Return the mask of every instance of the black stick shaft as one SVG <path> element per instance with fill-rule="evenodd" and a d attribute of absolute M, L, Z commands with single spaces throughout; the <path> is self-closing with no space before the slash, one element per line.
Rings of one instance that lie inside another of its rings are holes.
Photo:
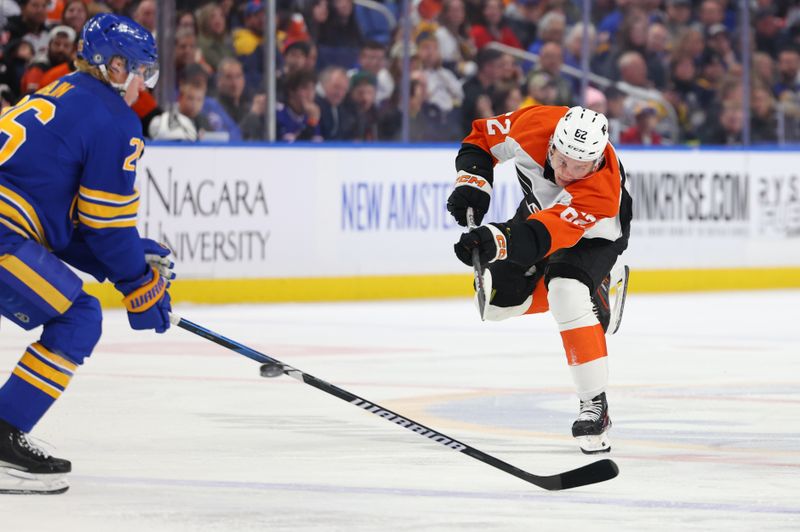
<path fill-rule="evenodd" d="M 483 277 L 483 269 L 480 263 L 478 249 L 473 249 L 472 254 L 472 262 L 480 315 L 482 321 L 484 321 L 485 308 L 486 302 L 486 294 Z M 476 228 L 473 209 L 469 207 L 466 214 L 468 230 L 471 230 Z"/>
<path fill-rule="evenodd" d="M 614 462 L 607 459 L 598 461 L 568 472 L 549 476 L 539 476 L 525 471 L 422 424 L 405 417 L 332 384 L 301 371 L 272 357 L 259 352 L 185 319 L 172 315 L 171 322 L 177 326 L 258 362 L 278 365 L 282 367 L 284 374 L 332 395 L 451 449 L 462 453 L 535 485 L 548 490 L 561 490 L 601 482 L 616 477 L 619 469 Z"/>

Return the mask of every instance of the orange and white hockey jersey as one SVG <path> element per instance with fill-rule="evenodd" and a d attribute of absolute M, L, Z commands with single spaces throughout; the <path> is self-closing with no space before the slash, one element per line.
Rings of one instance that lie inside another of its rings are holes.
<path fill-rule="evenodd" d="M 604 150 L 604 162 L 598 170 L 584 179 L 572 182 L 564 188 L 555 183 L 553 170 L 546 159 L 550 139 L 560 118 L 566 114 L 569 108 L 558 106 L 533 106 L 492 118 L 475 120 L 472 125 L 472 131 L 464 140 L 456 162 L 456 170 L 486 178 L 491 186 L 493 179 L 493 168 L 497 163 L 513 159 L 519 181 L 526 195 L 526 201 L 532 213 L 527 219 L 543 248 L 537 254 L 537 260 L 548 256 L 559 249 L 571 247 L 583 238 L 596 238 L 614 241 L 628 238 L 631 215 L 631 199 L 625 187 L 625 172 L 610 142 Z"/>

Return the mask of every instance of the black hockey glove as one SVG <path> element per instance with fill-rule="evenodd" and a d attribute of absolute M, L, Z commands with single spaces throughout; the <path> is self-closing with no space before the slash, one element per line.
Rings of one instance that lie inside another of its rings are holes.
<path fill-rule="evenodd" d="M 454 247 L 457 258 L 468 265 L 472 265 L 472 249 L 478 249 L 481 264 L 491 263 L 500 260 L 507 260 L 525 267 L 530 267 L 544 258 L 551 245 L 551 239 L 547 230 L 541 222 L 534 220 L 530 220 L 525 222 L 509 224 L 501 223 L 492 223 L 478 227 L 462 235 L 459 241 Z"/>
<path fill-rule="evenodd" d="M 456 182 L 455 187 L 448 199 L 447 204 L 447 208 L 459 225 L 467 227 L 466 213 L 469 206 L 473 209 L 476 225 L 480 225 L 483 218 L 488 210 L 491 198 L 492 188 L 491 183 L 485 178 L 461 171 L 458 176 Z"/>
<path fill-rule="evenodd" d="M 508 242 L 509 230 L 506 224 L 494 223 L 478 227 L 462 235 L 460 239 L 454 246 L 455 253 L 459 260 L 472 267 L 472 249 L 478 249 L 480 263 L 485 264 L 507 259 L 508 253 Z"/>

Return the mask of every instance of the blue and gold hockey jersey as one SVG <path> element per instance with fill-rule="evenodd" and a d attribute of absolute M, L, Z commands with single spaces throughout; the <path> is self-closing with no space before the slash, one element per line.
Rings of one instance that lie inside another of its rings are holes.
<path fill-rule="evenodd" d="M 0 238 L 11 231 L 38 242 L 78 268 L 114 282 L 136 279 L 146 271 L 143 248 L 136 227 L 139 194 L 134 187 L 136 164 L 144 149 L 140 120 L 114 89 L 85 73 L 76 72 L 52 83 L 0 114 Z"/>

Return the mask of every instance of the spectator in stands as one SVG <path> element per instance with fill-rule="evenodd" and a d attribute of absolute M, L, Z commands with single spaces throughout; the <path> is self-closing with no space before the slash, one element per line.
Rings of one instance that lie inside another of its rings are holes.
<path fill-rule="evenodd" d="M 354 13 L 353 0 L 332 0 L 329 9 L 329 15 L 319 28 L 319 36 L 317 42 L 319 53 L 318 65 L 322 68 L 331 64 L 336 64 L 349 69 L 355 66 L 359 50 L 363 42 L 363 38 Z"/>
<path fill-rule="evenodd" d="M 498 69 L 499 71 L 498 79 L 496 85 L 504 88 L 513 85 L 519 87 L 523 85 L 525 76 L 517 60 L 510 54 L 504 53 L 500 61 Z"/>
<path fill-rule="evenodd" d="M 620 137 L 620 144 L 649 145 L 658 145 L 662 144 L 662 137 L 657 133 L 656 128 L 658 121 L 657 110 L 653 107 L 644 103 L 635 110 L 635 123 L 623 132 Z"/>
<path fill-rule="evenodd" d="M 395 93 L 402 80 L 403 75 L 404 53 L 404 42 L 396 42 L 391 48 L 389 56 L 390 60 L 388 69 L 395 83 Z M 423 76 L 421 62 L 419 58 L 415 41 L 412 40 L 409 44 L 409 75 L 411 79 L 418 79 Z M 385 99 L 384 103 L 388 102 Z"/>
<path fill-rule="evenodd" d="M 776 16 L 774 7 L 770 5 L 757 10 L 753 17 L 754 31 L 754 38 L 756 50 L 768 53 L 771 57 L 776 58 L 780 47 L 780 43 L 778 38 L 782 28 L 782 19 Z"/>
<path fill-rule="evenodd" d="M 722 57 L 715 51 L 709 48 L 705 50 L 701 56 L 699 63 L 699 75 L 695 82 L 699 88 L 698 94 L 699 104 L 703 107 L 707 107 L 712 104 L 720 88 L 726 73 Z"/>
<path fill-rule="evenodd" d="M 316 81 L 313 73 L 306 70 L 300 70 L 291 75 L 286 81 L 286 102 L 279 103 L 276 115 L 277 125 L 277 139 L 286 142 L 303 141 L 319 141 L 323 140 L 320 129 L 320 110 L 314 101 L 314 88 Z"/>
<path fill-rule="evenodd" d="M 83 0 L 66 0 L 62 14 L 62 23 L 70 27 L 79 35 L 84 25 L 88 19 L 89 15 L 87 7 Z"/>
<path fill-rule="evenodd" d="M 260 1 L 250 0 L 243 6 L 243 26 L 233 30 L 233 43 L 235 52 L 237 56 L 249 56 L 262 46 L 263 39 L 263 32 L 265 24 L 265 14 L 264 12 L 265 4 Z"/>
<path fill-rule="evenodd" d="M 376 105 L 376 87 L 377 83 L 373 75 L 367 72 L 358 72 L 351 77 L 349 94 L 347 98 L 348 104 L 354 112 L 357 119 L 353 139 L 361 141 L 374 141 L 379 139 L 378 131 L 379 117 L 378 109 Z"/>
<path fill-rule="evenodd" d="M 517 0 L 508 4 L 506 11 L 507 23 L 517 37 L 524 49 L 527 49 L 535 41 L 539 22 L 549 8 L 549 2 L 542 0 Z"/>
<path fill-rule="evenodd" d="M 740 100 L 732 99 L 723 102 L 721 112 L 718 116 L 701 135 L 701 142 L 706 145 L 742 145 L 743 115 L 742 104 Z"/>
<path fill-rule="evenodd" d="M 584 30 L 583 23 L 581 22 L 576 24 L 570 29 L 565 38 L 563 53 L 563 60 L 564 64 L 580 69 L 583 65 L 581 60 L 583 49 L 583 42 Z M 592 51 L 596 48 L 597 42 L 597 34 L 593 25 L 589 25 L 588 32 L 590 59 L 590 71 L 595 72 L 598 68 L 596 56 L 592 55 Z"/>
<path fill-rule="evenodd" d="M 591 86 L 588 86 L 585 97 L 584 107 L 604 115 L 608 114 L 608 108 L 607 99 L 603 92 Z"/>
<path fill-rule="evenodd" d="M 636 51 L 629 51 L 622 54 L 619 58 L 617 64 L 620 80 L 636 87 L 644 88 L 648 88 L 652 84 L 648 78 L 648 72 L 646 62 L 640 53 Z"/>
<path fill-rule="evenodd" d="M 624 127 L 625 117 L 625 105 L 626 97 L 624 93 L 613 86 L 605 90 L 607 114 L 609 125 L 609 141 L 615 144 L 619 143 L 621 133 Z"/>
<path fill-rule="evenodd" d="M 53 68 L 73 60 L 76 49 L 76 33 L 70 26 L 60 25 L 50 29 L 48 49 L 46 53 L 35 56 L 32 60 L 21 80 L 20 94 L 27 94 L 37 91 L 42 87 L 41 82 L 43 75 Z"/>
<path fill-rule="evenodd" d="M 522 94 L 519 86 L 513 85 L 511 86 L 506 86 L 495 91 L 491 99 L 493 111 L 499 115 L 515 111 L 521 107 L 523 100 Z"/>
<path fill-rule="evenodd" d="M 695 62 L 689 54 L 673 56 L 670 65 L 670 72 L 671 84 L 665 95 L 667 99 L 674 107 L 678 116 L 678 123 L 680 131 L 680 138 L 685 141 L 689 141 L 697 139 L 698 132 L 705 122 L 706 110 L 700 103 L 700 97 L 702 90 L 697 84 Z"/>
<path fill-rule="evenodd" d="M 241 125 L 242 121 L 251 110 L 252 100 L 247 93 L 245 89 L 245 79 L 242 65 L 236 58 L 227 58 L 222 60 L 218 66 L 218 70 L 216 78 L 216 97 L 228 115 L 233 119 L 236 124 Z"/>
<path fill-rule="evenodd" d="M 420 88 L 420 92 L 424 94 L 426 98 L 425 102 L 436 106 L 439 110 L 444 122 L 451 125 L 450 129 L 454 132 L 460 130 L 460 107 L 464 98 L 462 85 L 451 71 L 443 68 L 438 46 L 438 41 L 432 33 L 421 33 L 416 39 L 418 53 L 423 70 L 425 82 Z"/>
<path fill-rule="evenodd" d="M 325 140 L 340 141 L 352 139 L 355 134 L 355 128 L 357 120 L 354 109 L 344 104 L 349 88 L 349 79 L 344 68 L 336 66 L 328 66 L 320 73 L 317 94 L 315 101 L 320 110 L 320 133 Z"/>
<path fill-rule="evenodd" d="M 666 20 L 665 24 L 670 34 L 676 36 L 681 31 L 688 26 L 691 20 L 692 12 L 692 4 L 691 0 L 666 0 Z"/>
<path fill-rule="evenodd" d="M 774 88 L 774 85 L 777 79 L 775 61 L 767 54 L 763 52 L 754 52 L 752 55 L 752 68 L 751 73 L 753 77 L 754 81 L 760 82 L 770 87 Z"/>
<path fill-rule="evenodd" d="M 5 28 L 9 18 L 19 15 L 21 11 L 17 0 L 0 0 L 0 28 Z M 3 94 L 9 95 L 10 88 L 6 87 Z"/>
<path fill-rule="evenodd" d="M 194 33 L 187 29 L 183 29 L 175 33 L 175 44 L 174 55 L 176 78 L 176 85 L 182 76 L 182 72 L 189 64 L 198 64 L 202 66 L 210 76 L 212 72 L 211 68 L 205 61 L 200 50 L 197 46 L 197 39 Z"/>
<path fill-rule="evenodd" d="M 47 11 L 47 0 L 19 0 L 20 9 L 21 9 L 20 15 L 9 17 L 4 30 L 8 32 L 8 42 L 23 40 L 29 43 L 33 50 L 34 55 L 46 54 L 49 40 L 49 36 L 46 25 Z"/>
<path fill-rule="evenodd" d="M 644 55 L 647 65 L 648 77 L 657 89 L 662 90 L 666 89 L 667 81 L 670 43 L 668 31 L 664 25 L 659 23 L 652 23 L 647 29 L 647 35 Z"/>
<path fill-rule="evenodd" d="M 646 16 L 642 11 L 635 9 L 630 9 L 616 34 L 616 38 L 611 47 L 608 54 L 605 54 L 605 64 L 601 69 L 601 74 L 611 79 L 617 79 L 621 76 L 618 67 L 619 59 L 625 54 L 629 52 L 638 52 L 644 60 L 646 49 L 648 20 Z"/>
<path fill-rule="evenodd" d="M 549 11 L 540 20 L 537 39 L 528 47 L 528 51 L 535 54 L 538 54 L 543 45 L 548 42 L 553 42 L 559 44 L 563 43 L 566 29 L 566 17 L 563 13 L 555 11 Z"/>
<path fill-rule="evenodd" d="M 703 0 L 700 5 L 697 11 L 697 29 L 705 35 L 708 35 L 711 27 L 717 24 L 724 24 L 725 20 L 725 13 L 722 4 L 719 0 Z"/>
<path fill-rule="evenodd" d="M 502 0 L 482 0 L 481 10 L 482 18 L 482 23 L 473 25 L 471 29 L 471 36 L 473 41 L 479 50 L 491 42 L 498 42 L 505 45 L 523 49 L 521 44 L 506 21 L 504 20 L 503 13 L 504 6 Z"/>
<path fill-rule="evenodd" d="M 793 47 L 789 47 L 781 50 L 778 55 L 777 69 L 778 71 L 778 81 L 771 87 L 775 95 L 779 100 L 792 100 L 797 98 L 800 93 L 800 50 Z"/>
<path fill-rule="evenodd" d="M 156 36 L 156 26 L 157 8 L 155 0 L 141 0 L 134 8 L 131 18 L 142 26 L 155 36 Z"/>
<path fill-rule="evenodd" d="M 558 90 L 557 85 L 551 75 L 543 71 L 534 72 L 529 75 L 526 87 L 527 91 L 526 97 L 520 105 L 523 107 L 538 105 L 555 105 L 558 94 Z"/>
<path fill-rule="evenodd" d="M 260 91 L 255 93 L 252 99 L 249 111 L 242 119 L 239 124 L 242 135 L 244 140 L 250 140 L 261 141 L 267 139 L 267 117 L 266 113 L 267 103 L 267 95 Z"/>
<path fill-rule="evenodd" d="M 310 70 L 308 67 L 308 60 L 311 50 L 311 46 L 309 42 L 305 41 L 287 41 L 283 51 L 283 67 L 277 72 L 276 87 L 276 97 L 278 101 L 284 101 L 286 96 L 285 85 L 287 79 L 296 72 L 302 70 Z"/>
<path fill-rule="evenodd" d="M 726 27 L 722 24 L 715 24 L 708 28 L 707 37 L 707 47 L 717 53 L 722 58 L 726 72 L 739 67 L 739 62 L 734 51 L 729 33 Z"/>
<path fill-rule="evenodd" d="M 213 131 L 213 127 L 207 115 L 202 111 L 206 97 L 207 85 L 185 82 L 179 84 L 179 92 L 177 104 L 177 108 L 180 113 L 190 119 L 196 133 L 198 139 L 203 139 L 207 132 Z"/>
<path fill-rule="evenodd" d="M 418 78 L 410 80 L 410 93 L 408 105 L 409 142 L 430 142 L 459 140 L 447 134 L 445 119 L 438 107 L 429 103 L 424 79 Z M 396 141 L 402 141 L 402 125 L 404 112 L 399 109 L 400 90 L 396 90 L 391 102 L 387 102 L 379 121 L 379 135 L 381 140 Z"/>
<path fill-rule="evenodd" d="M 125 16 L 130 18 L 134 7 L 134 0 L 105 0 L 105 3 L 110 9 L 112 13 Z"/>
<path fill-rule="evenodd" d="M 615 7 L 601 19 L 597 27 L 598 35 L 598 41 L 601 46 L 601 51 L 607 51 L 610 46 L 618 39 L 618 33 L 633 4 L 633 0 L 616 0 L 614 3 Z"/>
<path fill-rule="evenodd" d="M 365 41 L 369 41 L 378 42 L 386 46 L 390 43 L 391 35 L 393 29 L 383 13 L 373 8 L 363 5 L 355 4 L 354 8 L 357 24 Z M 391 3 L 387 3 L 390 10 L 394 7 Z"/>
<path fill-rule="evenodd" d="M 438 107 L 432 104 L 426 90 L 427 85 L 425 79 L 415 79 L 410 81 L 409 113 L 409 138 L 410 142 L 439 141 L 448 141 L 461 140 L 460 132 L 454 131 L 447 118 Z"/>
<path fill-rule="evenodd" d="M 185 67 L 178 81 L 180 85 L 187 84 L 194 84 L 200 86 L 206 94 L 201 112 L 207 117 L 210 128 L 204 135 L 204 140 L 231 141 L 242 141 L 242 134 L 239 126 L 229 114 L 218 100 L 209 94 L 209 74 L 203 66 L 198 64 L 190 64 Z M 236 59 L 226 59 L 232 61 Z"/>
<path fill-rule="evenodd" d="M 477 70 L 477 66 L 473 61 L 476 51 L 475 46 L 470 37 L 469 26 L 466 20 L 464 0 L 444 0 L 439 17 L 439 25 L 435 31 L 444 67 L 452 71 L 459 77 L 472 76 Z"/>
<path fill-rule="evenodd" d="M 176 13 L 176 31 L 185 30 L 192 32 L 199 37 L 199 33 L 197 19 L 195 13 L 187 10 Z"/>
<path fill-rule="evenodd" d="M 232 40 L 226 30 L 226 22 L 224 12 L 221 6 L 214 1 L 201 7 L 197 12 L 197 22 L 198 34 L 197 43 L 206 61 L 212 69 L 216 70 L 218 64 L 223 58 L 235 56 Z"/>
<path fill-rule="evenodd" d="M 315 42 L 318 42 L 321 25 L 326 21 L 329 15 L 329 7 L 328 0 L 311 0 L 304 13 L 304 20 L 305 20 L 310 39 Z"/>
<path fill-rule="evenodd" d="M 699 61 L 701 55 L 705 47 L 705 42 L 702 34 L 697 29 L 691 28 L 684 28 L 677 33 L 673 42 L 674 44 L 672 52 L 673 56 L 683 56 L 688 55 L 695 61 Z"/>
<path fill-rule="evenodd" d="M 494 85 L 499 78 L 500 72 L 500 65 L 503 54 L 495 49 L 485 48 L 478 52 L 476 57 L 478 69 L 477 73 L 465 81 L 463 85 L 464 97 L 464 103 L 462 107 L 462 133 L 465 137 L 471 130 L 473 120 L 479 118 L 487 118 L 495 115 L 491 106 L 491 96 Z"/>
<path fill-rule="evenodd" d="M 778 139 L 778 125 L 776 113 L 776 104 L 774 96 L 768 87 L 760 84 L 754 84 L 751 90 L 751 122 L 750 135 L 752 143 L 775 143 Z"/>
<path fill-rule="evenodd" d="M 263 86 L 264 67 L 263 42 L 263 34 L 265 23 L 265 3 L 258 0 L 249 0 L 244 6 L 242 12 L 243 26 L 233 30 L 233 42 L 236 58 L 243 64 L 246 77 L 246 86 L 251 90 L 255 90 Z"/>
<path fill-rule="evenodd" d="M 561 72 L 561 67 L 563 64 L 563 49 L 561 45 L 555 42 L 546 42 L 540 50 L 538 65 L 530 73 L 545 72 L 549 74 L 557 87 L 557 93 L 555 105 L 559 105 L 572 106 L 574 101 L 572 81 L 563 76 Z"/>
<path fill-rule="evenodd" d="M 358 66 L 348 71 L 349 78 L 357 72 L 366 72 L 370 74 L 375 78 L 377 83 L 376 100 L 376 104 L 379 105 L 393 94 L 395 86 L 395 82 L 393 77 L 385 66 L 386 62 L 386 47 L 381 43 L 374 41 L 368 41 L 363 44 L 358 55 Z"/>

